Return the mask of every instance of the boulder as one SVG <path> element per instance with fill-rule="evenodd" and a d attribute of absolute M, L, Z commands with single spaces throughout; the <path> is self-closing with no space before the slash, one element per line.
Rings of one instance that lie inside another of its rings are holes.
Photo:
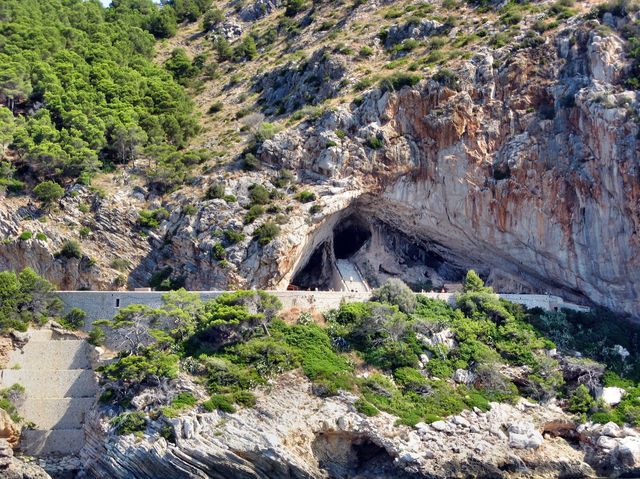
<path fill-rule="evenodd" d="M 626 437 L 619 442 L 618 446 L 614 452 L 614 456 L 620 466 L 627 467 L 636 467 L 640 466 L 640 440 L 633 437 Z"/>
<path fill-rule="evenodd" d="M 453 378 L 456 383 L 468 385 L 472 383 L 476 380 L 476 375 L 472 372 L 468 370 L 464 369 L 457 369 L 454 374 Z"/>
<path fill-rule="evenodd" d="M 603 388 L 599 388 L 596 392 L 596 399 L 601 399 L 608 405 L 612 406 L 616 405 L 620 403 L 623 397 L 626 392 L 623 388 L 617 387 L 605 387 Z"/>
<path fill-rule="evenodd" d="M 6 440 L 13 449 L 18 445 L 20 439 L 20 435 L 21 431 L 19 426 L 15 424 L 9 415 L 4 409 L 0 409 L 0 439 Z"/>
<path fill-rule="evenodd" d="M 526 422 L 518 422 L 511 425 L 508 430 L 509 434 L 509 446 L 516 449 L 537 449 L 544 441 L 543 437 L 533 424 Z"/>
<path fill-rule="evenodd" d="M 446 432 L 450 430 L 450 427 L 448 423 L 444 421 L 440 420 L 432 423 L 431 424 L 432 428 L 438 431 L 442 432 Z"/>
<path fill-rule="evenodd" d="M 0 439 L 0 477 L 4 479 L 51 479 L 51 477 L 40 467 L 34 464 L 25 463 L 13 456 L 13 450 L 7 441 L 3 439 Z"/>
<path fill-rule="evenodd" d="M 606 449 L 610 450 L 615 448 L 618 444 L 618 442 L 614 438 L 607 436 L 604 435 L 599 437 L 596 443 L 596 444 L 599 448 Z"/>
<path fill-rule="evenodd" d="M 621 432 L 619 426 L 613 422 L 608 422 L 603 426 L 601 430 L 601 434 L 606 436 L 613 437 L 619 437 Z"/>

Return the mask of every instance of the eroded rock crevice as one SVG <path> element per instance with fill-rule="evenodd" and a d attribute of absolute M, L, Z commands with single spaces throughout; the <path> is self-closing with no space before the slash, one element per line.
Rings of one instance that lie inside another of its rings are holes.
<path fill-rule="evenodd" d="M 317 434 L 311 446 L 314 455 L 317 459 L 321 469 L 327 472 L 329 479 L 351 479 L 369 477 L 374 477 L 380 479 L 389 479 L 393 478 L 408 479 L 419 476 L 408 473 L 397 467 L 394 463 L 394 458 L 382 447 L 366 436 L 345 432 L 323 432 Z"/>

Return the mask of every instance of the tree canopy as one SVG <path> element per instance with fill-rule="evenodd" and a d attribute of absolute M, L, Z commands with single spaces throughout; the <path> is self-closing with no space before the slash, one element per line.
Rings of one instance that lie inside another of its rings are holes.
<path fill-rule="evenodd" d="M 62 180 L 75 178 L 84 173 L 92 173 L 105 164 L 128 162 L 147 147 L 163 144 L 171 153 L 183 148 L 198 129 L 192 103 L 183 89 L 166 70 L 151 61 L 156 36 L 169 37 L 175 30 L 175 13 L 171 5 L 157 5 L 151 0 L 114 0 L 109 8 L 102 7 L 98 0 L 3 0 L 0 12 L 0 95 L 0 136 L 0 143 L 10 145 L 16 157 L 36 178 Z M 170 163 L 182 161 L 180 155 L 165 155 Z"/>

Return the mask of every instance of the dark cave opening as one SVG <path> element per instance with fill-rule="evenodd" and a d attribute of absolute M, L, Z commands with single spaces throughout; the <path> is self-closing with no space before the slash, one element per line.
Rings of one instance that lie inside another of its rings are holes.
<path fill-rule="evenodd" d="M 312 450 L 320 468 L 327 472 L 330 479 L 352 479 L 368 477 L 380 479 L 414 479 L 419 476 L 407 472 L 396 466 L 394 459 L 385 448 L 376 444 L 367 437 L 345 432 L 346 433 L 318 433 L 312 444 Z"/>
<path fill-rule="evenodd" d="M 366 439 L 360 443 L 354 443 L 352 447 L 357 459 L 355 466 L 357 472 L 366 472 L 370 466 L 372 462 L 382 459 L 383 462 L 389 461 L 393 462 L 384 448 L 377 445 L 367 439 Z"/>
<path fill-rule="evenodd" d="M 370 239 L 372 235 L 369 225 L 362 219 L 355 215 L 351 215 L 337 225 L 334 229 L 333 235 L 334 251 L 337 259 L 348 259 L 360 250 L 365 243 Z"/>
<path fill-rule="evenodd" d="M 302 270 L 297 273 L 291 282 L 292 289 L 312 290 L 316 288 L 323 290 L 328 290 L 331 286 L 332 268 L 329 245 L 325 242 L 316 248 Z"/>
<path fill-rule="evenodd" d="M 342 287 L 335 264 L 336 259 L 349 259 L 360 250 L 372 236 L 370 226 L 360 215 L 352 214 L 338 222 L 333 228 L 332 235 L 315 249 L 301 270 L 295 274 L 288 289 L 317 290 L 326 290 L 335 289 L 339 291 Z"/>

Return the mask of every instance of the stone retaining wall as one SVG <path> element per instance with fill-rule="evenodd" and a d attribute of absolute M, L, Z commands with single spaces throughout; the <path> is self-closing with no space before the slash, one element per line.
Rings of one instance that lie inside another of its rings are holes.
<path fill-rule="evenodd" d="M 87 313 L 86 326 L 99 319 L 112 319 L 116 314 L 118 309 L 133 304 L 142 304 L 154 307 L 162 306 L 162 297 L 166 292 L 154 291 L 63 291 L 58 293 L 65 306 L 65 312 L 76 306 Z M 296 307 L 304 310 L 313 309 L 321 312 L 338 307 L 343 302 L 367 301 L 372 293 L 365 293 L 317 291 L 267 291 L 280 299 L 285 309 Z M 549 295 L 521 294 L 500 294 L 499 296 L 516 303 L 522 304 L 528 308 L 539 307 L 545 310 L 551 310 L 563 308 L 586 311 L 590 308 L 564 302 L 560 297 Z M 456 293 L 419 293 L 431 298 L 442 300 L 454 305 Z M 223 293 L 223 291 L 203 291 L 198 293 L 203 301 L 213 299 Z"/>

